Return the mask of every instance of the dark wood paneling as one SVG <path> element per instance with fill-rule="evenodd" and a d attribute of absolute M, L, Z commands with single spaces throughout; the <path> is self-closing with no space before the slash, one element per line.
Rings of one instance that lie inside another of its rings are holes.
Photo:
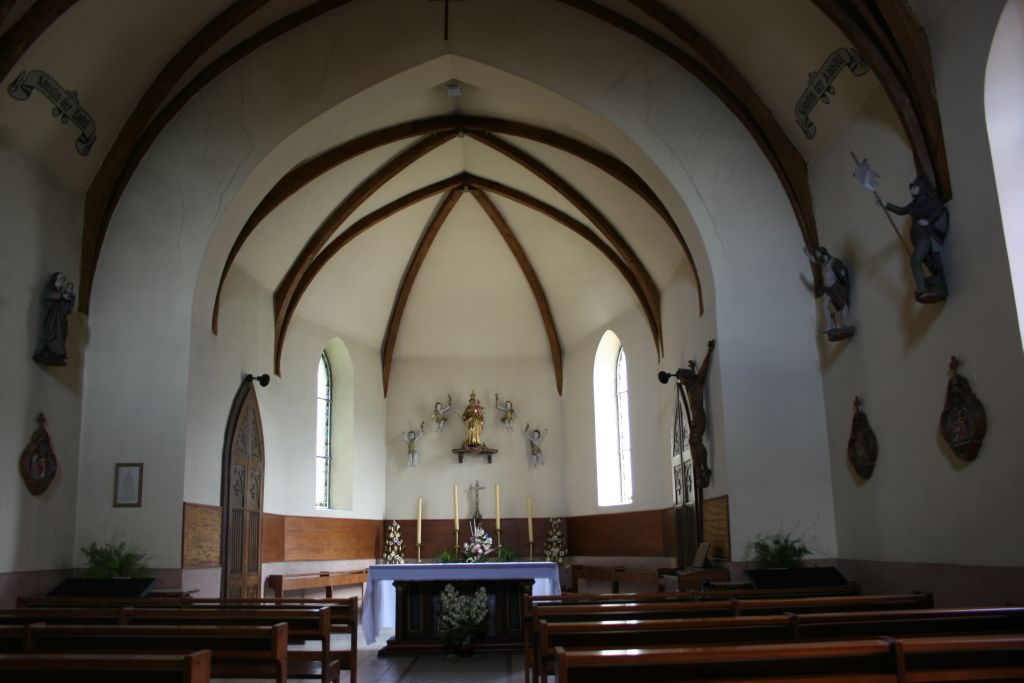
<path fill-rule="evenodd" d="M 218 506 L 203 505 L 185 502 L 183 506 L 182 547 L 182 568 L 219 567 L 220 563 L 222 508 Z"/>
<path fill-rule="evenodd" d="M 379 557 L 383 532 L 381 520 L 368 520 L 313 517 L 284 516 L 284 548 L 283 561 L 334 560 L 364 559 Z"/>
<path fill-rule="evenodd" d="M 285 560 L 284 542 L 285 516 L 264 513 L 262 527 L 262 562 L 281 562 Z"/>
<path fill-rule="evenodd" d="M 432 561 L 445 549 L 454 550 L 454 522 L 450 519 L 424 519 L 422 527 L 423 533 L 422 558 L 424 562 Z M 508 518 L 502 517 L 502 545 L 511 549 L 522 559 L 529 559 L 527 523 L 526 518 Z M 416 558 L 416 519 L 397 519 L 400 525 L 407 561 L 413 562 Z M 550 525 L 549 518 L 534 518 L 534 559 L 543 559 L 543 548 Z M 460 546 L 470 536 L 469 520 L 460 519 Z M 497 540 L 493 518 L 484 518 L 481 523 L 485 529 L 494 539 L 496 546 Z M 384 528 L 390 525 L 391 519 L 384 521 Z"/>
<path fill-rule="evenodd" d="M 709 556 L 716 559 L 731 560 L 731 545 L 729 519 L 728 496 L 722 496 L 715 498 L 703 500 L 703 533 L 704 541 L 710 543 Z"/>
<path fill-rule="evenodd" d="M 650 510 L 572 517 L 567 520 L 567 531 L 569 550 L 572 555 L 605 556 L 611 555 L 656 556 L 675 556 L 675 543 L 669 539 L 675 528 L 666 528 L 667 516 L 672 510 Z"/>

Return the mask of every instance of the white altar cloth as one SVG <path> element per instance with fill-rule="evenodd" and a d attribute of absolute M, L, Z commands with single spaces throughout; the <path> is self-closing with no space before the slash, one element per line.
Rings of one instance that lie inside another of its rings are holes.
<path fill-rule="evenodd" d="M 368 568 L 367 588 L 364 592 L 361 622 L 362 631 L 367 644 L 374 644 L 381 628 L 394 628 L 396 615 L 394 580 L 415 581 L 458 580 L 499 580 L 534 579 L 532 594 L 541 596 L 560 595 L 561 589 L 557 563 L 552 562 L 497 562 L 493 563 L 468 563 L 373 565 Z"/>

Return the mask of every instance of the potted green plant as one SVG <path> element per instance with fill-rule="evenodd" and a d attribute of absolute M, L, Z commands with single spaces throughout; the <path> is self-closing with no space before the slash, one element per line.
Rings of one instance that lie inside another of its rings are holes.
<path fill-rule="evenodd" d="M 747 555 L 753 559 L 760 568 L 771 569 L 788 569 L 797 567 L 802 559 L 811 552 L 800 537 L 784 531 L 779 531 L 771 535 L 759 534 L 747 545 Z"/>
<path fill-rule="evenodd" d="M 102 546 L 94 542 L 81 549 L 87 560 L 87 564 L 84 575 L 87 578 L 107 579 L 114 578 L 147 578 L 152 575 L 152 571 L 147 565 L 147 555 L 142 552 L 128 546 L 124 540 L 118 541 L 107 541 Z"/>

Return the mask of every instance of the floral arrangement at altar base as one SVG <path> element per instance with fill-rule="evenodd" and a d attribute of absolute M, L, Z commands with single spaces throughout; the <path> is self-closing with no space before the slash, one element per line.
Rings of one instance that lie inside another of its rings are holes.
<path fill-rule="evenodd" d="M 566 541 L 562 527 L 562 522 L 561 518 L 556 517 L 550 519 L 550 525 L 544 548 L 545 559 L 563 566 L 567 561 L 567 557 L 568 553 Z"/>
<path fill-rule="evenodd" d="M 467 655 L 471 653 L 472 640 L 474 636 L 482 635 L 486 627 L 484 623 L 489 612 L 488 597 L 484 587 L 480 587 L 476 592 L 470 595 L 463 595 L 450 583 L 445 586 L 440 596 L 441 610 L 440 620 L 445 645 L 457 650 L 459 654 Z"/>
<path fill-rule="evenodd" d="M 470 523 L 470 537 L 463 545 L 463 553 L 466 562 L 479 562 L 484 560 L 493 550 L 493 539 L 482 527 L 471 520 Z"/>
<path fill-rule="evenodd" d="M 386 532 L 383 561 L 384 564 L 404 564 L 404 544 L 399 523 L 394 519 Z"/>

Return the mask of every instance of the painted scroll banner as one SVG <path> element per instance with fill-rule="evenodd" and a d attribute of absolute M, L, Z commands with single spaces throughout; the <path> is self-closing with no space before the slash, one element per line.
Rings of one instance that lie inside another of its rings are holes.
<path fill-rule="evenodd" d="M 9 95 L 18 100 L 28 100 L 33 90 L 39 90 L 54 106 L 52 113 L 54 117 L 60 117 L 62 125 L 70 122 L 82 132 L 75 143 L 78 153 L 83 156 L 88 155 L 96 139 L 96 132 L 94 120 L 79 104 L 77 92 L 65 90 L 57 81 L 48 74 L 39 70 L 33 70 L 28 72 L 22 71 L 14 81 L 7 88 Z"/>
<path fill-rule="evenodd" d="M 845 66 L 856 76 L 864 75 L 869 70 L 869 66 L 853 48 L 839 48 L 829 55 L 819 70 L 808 75 L 808 85 L 798 99 L 796 106 L 796 116 L 798 125 L 808 139 L 814 139 L 816 132 L 816 126 L 809 118 L 810 113 L 820 100 L 829 103 L 829 96 L 835 94 L 835 89 L 832 84 Z"/>

